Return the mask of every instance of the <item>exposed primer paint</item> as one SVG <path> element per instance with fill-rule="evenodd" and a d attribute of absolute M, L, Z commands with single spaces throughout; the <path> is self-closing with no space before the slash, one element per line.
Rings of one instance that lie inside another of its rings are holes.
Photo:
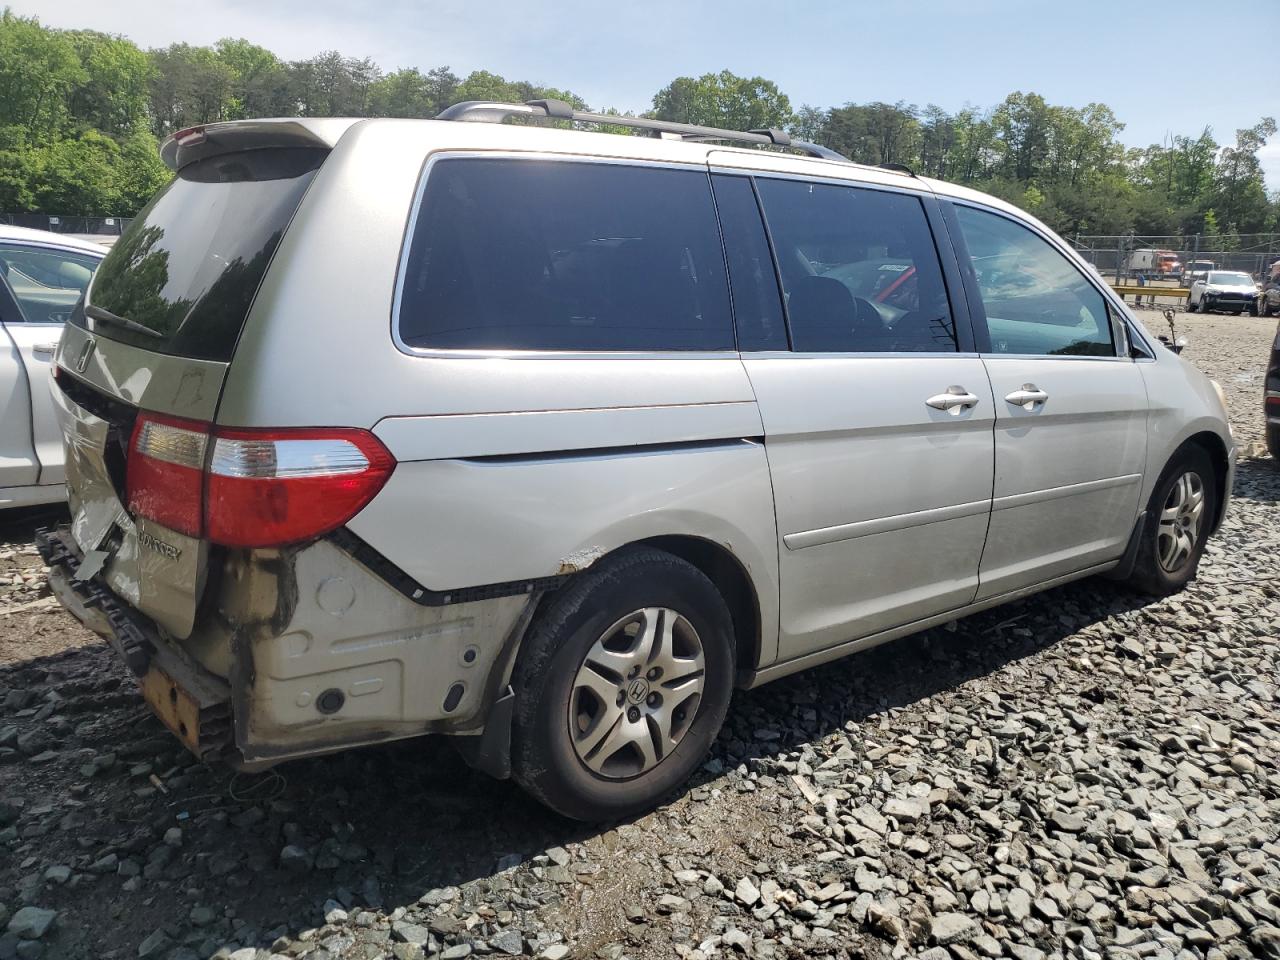
<path fill-rule="evenodd" d="M 564 558 L 560 562 L 558 573 L 562 575 L 578 572 L 587 568 L 602 557 L 606 552 L 603 547 L 591 546 L 574 552 Z"/>

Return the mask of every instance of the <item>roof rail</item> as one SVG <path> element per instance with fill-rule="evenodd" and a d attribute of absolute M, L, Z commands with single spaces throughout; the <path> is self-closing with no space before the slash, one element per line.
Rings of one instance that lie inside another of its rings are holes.
<path fill-rule="evenodd" d="M 914 177 L 916 176 L 915 172 L 907 165 L 897 162 L 885 162 L 878 165 L 880 169 L 901 173 Z"/>
<path fill-rule="evenodd" d="M 448 107 L 437 116 L 438 120 L 497 123 L 514 116 L 557 119 L 583 123 L 610 124 L 648 130 L 656 135 L 673 134 L 684 140 L 727 140 L 791 148 L 812 157 L 847 162 L 847 158 L 835 151 L 819 145 L 793 139 L 784 131 L 776 129 L 760 129 L 748 131 L 738 131 L 639 117 L 609 115 L 577 110 L 567 102 L 551 99 L 538 99 L 519 104 L 484 101 L 466 101 Z"/>

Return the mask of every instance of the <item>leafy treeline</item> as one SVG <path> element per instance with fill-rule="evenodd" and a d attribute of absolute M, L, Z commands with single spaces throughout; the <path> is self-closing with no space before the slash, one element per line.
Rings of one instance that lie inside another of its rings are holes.
<path fill-rule="evenodd" d="M 208 48 L 183 44 L 144 51 L 126 39 L 89 31 L 53 30 L 7 10 L 0 17 L 0 211 L 122 216 L 133 213 L 168 176 L 156 153 L 157 139 L 184 127 L 214 121 L 266 116 L 431 117 L 455 101 L 558 98 L 586 108 L 585 100 L 569 92 L 476 70 L 462 78 L 446 67 L 384 71 L 372 61 L 325 52 L 306 60 L 288 61 L 244 39 L 225 39 Z M 952 114 L 934 105 L 851 103 L 827 109 L 793 105 L 774 83 L 761 77 L 745 78 L 726 72 L 676 79 L 655 94 L 649 116 L 734 129 L 783 128 L 800 138 L 824 144 L 862 163 L 901 163 L 920 173 L 969 185 L 997 194 L 1034 212 L 1063 233 L 1232 234 L 1280 230 L 1280 196 L 1267 196 L 1256 153 L 1277 127 L 1271 118 L 1236 134 L 1235 143 L 1220 147 L 1209 128 L 1143 149 L 1127 148 L 1117 139 L 1124 126 L 1103 103 L 1076 108 L 1051 105 L 1034 93 L 1013 93 L 992 109 L 965 108 Z"/>

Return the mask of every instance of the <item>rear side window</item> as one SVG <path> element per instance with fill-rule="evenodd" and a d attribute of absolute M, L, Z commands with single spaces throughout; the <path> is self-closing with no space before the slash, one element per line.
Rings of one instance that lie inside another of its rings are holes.
<path fill-rule="evenodd" d="M 148 204 L 104 260 L 90 288 L 88 314 L 77 308 L 71 320 L 104 336 L 152 351 L 200 359 L 229 361 L 262 277 L 280 239 L 327 152 L 308 149 L 273 149 L 223 155 L 187 166 Z M 93 308 L 120 319 L 105 318 Z"/>
<path fill-rule="evenodd" d="M 437 161 L 430 170 L 411 239 L 401 284 L 397 322 L 402 343 L 417 348 L 639 351 L 733 350 L 734 341 L 724 260 L 708 176 L 705 172 L 629 165 L 514 159 L 457 158 Z"/>
<path fill-rule="evenodd" d="M 9 284 L 18 302 L 22 315 L 19 319 L 32 323 L 59 323 L 67 319 L 98 265 L 100 258 L 84 253 L 16 244 L 0 244 L 0 273 Z"/>
<path fill-rule="evenodd" d="M 949 352 L 957 350 L 955 328 L 933 239 L 921 200 L 909 195 L 845 186 L 763 178 L 756 180 L 771 235 L 786 298 L 793 350 L 800 352 Z"/>
<path fill-rule="evenodd" d="M 981 299 L 992 353 L 1053 356 L 1115 356 L 1110 317 L 1105 298 L 1070 261 L 1039 235 L 1008 218 L 966 206 L 956 206 L 956 215 L 968 250 Z"/>

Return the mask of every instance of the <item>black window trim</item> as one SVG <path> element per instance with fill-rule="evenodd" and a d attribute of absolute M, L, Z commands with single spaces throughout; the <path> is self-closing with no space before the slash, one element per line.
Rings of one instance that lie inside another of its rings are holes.
<path fill-rule="evenodd" d="M 1103 361 L 1136 362 L 1131 349 L 1122 351 L 1120 332 L 1114 329 L 1113 313 L 1125 318 L 1129 316 L 1121 299 L 1105 284 L 1099 285 L 1096 277 L 1079 265 L 1077 253 L 1057 237 L 1027 220 L 995 207 L 965 198 L 939 196 L 938 200 L 961 270 L 967 300 L 976 305 L 970 322 L 980 356 L 1016 359 L 1043 359 L 1069 361 Z M 1099 356 L 1056 354 L 994 354 L 991 349 L 984 306 L 971 266 L 971 258 L 964 235 L 955 213 L 956 208 L 962 206 L 998 216 L 1020 226 L 1049 243 L 1102 298 L 1108 308 L 1108 323 L 1112 330 L 1112 345 L 1116 352 L 1114 356 Z M 1124 334 L 1130 348 L 1136 343 L 1144 351 L 1151 352 L 1149 342 L 1139 334 L 1135 326 L 1126 319 Z"/>
<path fill-rule="evenodd" d="M 896 185 L 791 172 L 757 171 L 736 167 L 713 167 L 711 173 L 750 177 L 774 264 L 774 273 L 782 303 L 789 347 L 788 351 L 752 351 L 751 356 L 786 356 L 828 358 L 940 358 L 973 357 L 978 355 L 968 304 L 968 294 L 959 269 L 952 261 L 957 255 L 951 244 L 939 211 L 936 194 Z M 921 202 L 951 311 L 957 343 L 956 351 L 882 351 L 878 352 L 852 351 L 796 351 L 772 228 L 756 183 L 758 179 L 785 180 L 891 193 L 913 197 Z"/>
<path fill-rule="evenodd" d="M 708 174 L 712 185 L 712 194 L 716 209 L 717 221 L 721 234 L 721 244 L 724 255 L 726 275 L 729 279 L 730 303 L 735 339 L 739 353 L 752 355 L 791 352 L 793 347 L 787 304 L 783 291 L 776 253 L 754 177 L 749 171 L 737 171 L 731 174 L 710 170 Z M 736 303 L 733 294 L 732 270 L 729 261 L 729 246 L 719 209 L 719 201 L 714 187 L 717 177 L 731 177 L 746 181 L 750 189 L 770 260 L 770 264 L 774 281 L 774 292 L 779 301 L 787 345 L 785 350 L 771 349 L 743 349 L 740 341 Z"/>
<path fill-rule="evenodd" d="M 494 349 L 417 347 L 405 343 L 400 334 L 400 311 L 411 246 L 421 207 L 434 164 L 444 160 L 469 159 L 548 161 L 670 169 L 696 172 L 704 174 L 714 213 L 715 198 L 706 161 L 688 162 L 539 151 L 464 149 L 448 149 L 432 152 L 424 159 L 406 221 L 398 260 L 390 314 L 390 333 L 397 350 L 411 357 L 422 359 L 486 359 L 499 358 L 627 360 L 634 359 L 695 360 L 738 358 L 740 354 L 736 347 L 736 323 L 733 327 L 735 348 L 709 351 L 681 350 L 613 351 L 603 350 L 550 350 L 515 348 Z M 728 300 L 732 303 L 732 290 L 727 289 Z M 726 265 L 725 282 L 729 288 L 729 279 Z M 723 234 L 718 239 L 723 253 Z M 716 226 L 719 232 L 718 212 Z"/>

